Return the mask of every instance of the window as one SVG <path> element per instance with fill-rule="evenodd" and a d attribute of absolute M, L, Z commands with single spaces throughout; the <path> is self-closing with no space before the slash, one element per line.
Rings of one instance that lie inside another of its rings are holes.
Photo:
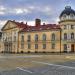
<path fill-rule="evenodd" d="M 28 44 L 28 49 L 32 48 L 31 47 L 31 44 L 29 42 Z"/>
<path fill-rule="evenodd" d="M 70 18 L 73 19 L 74 17 L 74 15 L 72 14 L 70 14 Z"/>
<path fill-rule="evenodd" d="M 53 32 L 52 37 L 53 42 L 55 39 L 55 34 Z"/>
<path fill-rule="evenodd" d="M 46 41 L 46 34 L 43 34 L 43 41 Z"/>
<path fill-rule="evenodd" d="M 67 44 L 64 44 L 64 52 L 68 51 L 67 50 Z"/>
<path fill-rule="evenodd" d="M 38 35 L 36 33 L 35 37 L 35 41 L 38 41 Z"/>
<path fill-rule="evenodd" d="M 71 39 L 74 39 L 74 33 L 71 33 Z"/>
<path fill-rule="evenodd" d="M 46 44 L 43 44 L 43 49 L 46 49 Z"/>
<path fill-rule="evenodd" d="M 38 44 L 35 44 L 35 49 L 38 49 Z"/>
<path fill-rule="evenodd" d="M 67 29 L 67 27 L 68 26 L 64 25 L 64 29 Z"/>
<path fill-rule="evenodd" d="M 24 35 L 22 35 L 21 38 L 21 49 L 24 49 Z"/>
<path fill-rule="evenodd" d="M 31 41 L 31 37 L 32 36 L 28 35 L 28 40 L 26 41 L 30 42 Z"/>
<path fill-rule="evenodd" d="M 52 49 L 55 49 L 55 45 L 56 44 L 52 43 Z"/>
<path fill-rule="evenodd" d="M 21 42 L 24 42 L 24 35 L 22 35 L 21 38 Z"/>
<path fill-rule="evenodd" d="M 71 25 L 71 29 L 74 29 L 74 25 Z"/>
<path fill-rule="evenodd" d="M 64 40 L 67 40 L 67 33 L 64 33 Z"/>
<path fill-rule="evenodd" d="M 25 43 L 21 42 L 21 49 L 24 49 L 24 44 Z"/>
<path fill-rule="evenodd" d="M 67 15 L 65 13 L 63 16 L 63 19 L 66 19 Z"/>
<path fill-rule="evenodd" d="M 16 42 L 16 36 L 14 36 L 14 42 Z"/>

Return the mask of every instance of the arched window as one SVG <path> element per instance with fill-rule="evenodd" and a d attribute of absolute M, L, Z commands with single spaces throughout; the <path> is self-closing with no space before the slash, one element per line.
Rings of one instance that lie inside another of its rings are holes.
<path fill-rule="evenodd" d="M 52 36 L 52 40 L 55 40 L 55 34 L 53 32 Z"/>
<path fill-rule="evenodd" d="M 43 34 L 43 38 L 42 36 L 43 41 L 46 41 L 46 34 Z"/>
<path fill-rule="evenodd" d="M 64 40 L 67 40 L 67 33 L 64 33 Z"/>
<path fill-rule="evenodd" d="M 35 41 L 38 41 L 38 34 L 36 34 L 35 37 Z"/>
<path fill-rule="evenodd" d="M 71 39 L 74 39 L 74 33 L 71 33 Z"/>

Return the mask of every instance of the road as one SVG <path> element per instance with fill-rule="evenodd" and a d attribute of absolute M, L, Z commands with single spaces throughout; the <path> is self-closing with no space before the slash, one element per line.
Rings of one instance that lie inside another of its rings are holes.
<path fill-rule="evenodd" d="M 75 58 L 74 60 L 75 55 L 74 54 L 72 55 L 15 55 L 8 54 L 4 55 L 0 55 L 0 75 L 75 75 Z M 61 61 L 62 60 L 64 61 Z"/>

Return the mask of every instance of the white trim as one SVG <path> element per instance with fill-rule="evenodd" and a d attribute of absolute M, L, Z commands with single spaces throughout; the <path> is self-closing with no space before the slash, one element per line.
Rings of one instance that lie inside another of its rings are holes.
<path fill-rule="evenodd" d="M 62 68 L 73 69 L 75 69 L 75 67 L 66 66 L 53 64 L 43 62 L 33 61 L 32 62 L 43 64 L 51 66 L 55 66 L 59 68 L 57 69 Z"/>
<path fill-rule="evenodd" d="M 22 69 L 24 68 L 17 67 L 17 69 L 24 71 L 25 72 L 32 73 L 34 73 L 28 70 Z"/>

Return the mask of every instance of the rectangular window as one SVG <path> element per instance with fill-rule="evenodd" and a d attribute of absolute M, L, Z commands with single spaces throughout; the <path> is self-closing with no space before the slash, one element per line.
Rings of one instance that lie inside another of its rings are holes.
<path fill-rule="evenodd" d="M 64 25 L 64 29 L 67 29 L 67 27 L 68 26 Z"/>
<path fill-rule="evenodd" d="M 55 49 L 55 45 L 56 44 L 52 43 L 52 49 Z"/>
<path fill-rule="evenodd" d="M 21 49 L 24 49 L 24 35 L 21 35 Z"/>
<path fill-rule="evenodd" d="M 74 25 L 71 25 L 71 29 L 74 29 Z"/>
<path fill-rule="evenodd" d="M 46 49 L 46 44 L 43 44 L 43 49 Z"/>
<path fill-rule="evenodd" d="M 28 40 L 26 41 L 30 42 L 31 40 L 31 36 L 29 35 L 27 36 Z"/>
<path fill-rule="evenodd" d="M 29 42 L 28 44 L 28 49 L 32 48 L 31 47 L 31 44 Z"/>
<path fill-rule="evenodd" d="M 25 43 L 21 42 L 21 49 L 24 49 L 24 44 Z"/>
<path fill-rule="evenodd" d="M 24 42 L 24 35 L 22 35 L 21 38 L 21 42 Z"/>
<path fill-rule="evenodd" d="M 14 36 L 14 42 L 16 42 L 16 36 Z"/>
<path fill-rule="evenodd" d="M 35 49 L 38 49 L 38 44 L 35 44 Z"/>
<path fill-rule="evenodd" d="M 67 52 L 67 44 L 64 44 L 64 52 Z"/>

